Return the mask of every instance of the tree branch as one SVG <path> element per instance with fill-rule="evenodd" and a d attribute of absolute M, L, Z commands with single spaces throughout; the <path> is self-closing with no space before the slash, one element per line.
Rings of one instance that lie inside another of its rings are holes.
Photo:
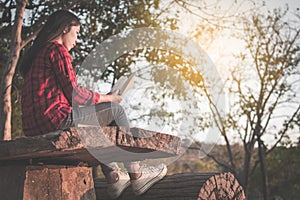
<path fill-rule="evenodd" d="M 300 108 L 300 104 L 289 120 L 285 123 L 283 128 L 279 133 L 280 137 L 272 147 L 273 148 L 270 148 L 267 152 L 266 150 L 266 155 L 273 151 L 282 140 L 284 137 L 289 128 L 290 124 L 294 122 L 295 118 L 297 118 L 297 117 L 299 114 Z"/>

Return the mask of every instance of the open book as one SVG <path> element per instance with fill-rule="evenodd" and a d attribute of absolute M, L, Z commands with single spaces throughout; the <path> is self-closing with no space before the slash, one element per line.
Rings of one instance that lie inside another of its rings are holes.
<path fill-rule="evenodd" d="M 117 91 L 115 90 L 119 90 L 119 95 L 123 96 L 124 94 L 134 86 L 134 81 L 133 79 L 135 75 L 135 72 L 131 74 L 127 77 L 123 76 L 119 78 L 113 87 L 111 91 L 112 92 Z"/>

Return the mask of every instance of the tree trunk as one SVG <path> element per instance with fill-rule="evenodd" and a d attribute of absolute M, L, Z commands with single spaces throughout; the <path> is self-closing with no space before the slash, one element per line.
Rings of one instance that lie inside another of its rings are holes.
<path fill-rule="evenodd" d="M 250 166 L 254 144 L 253 140 L 252 140 L 248 143 L 244 143 L 244 147 L 245 153 L 244 162 L 243 171 L 240 177 L 241 177 L 241 183 L 244 188 L 246 194 L 247 196 L 248 190 L 249 178 L 250 170 Z"/>
<path fill-rule="evenodd" d="M 269 188 L 268 177 L 266 166 L 265 153 L 265 148 L 263 144 L 263 142 L 259 136 L 258 139 L 258 144 L 259 158 L 261 170 L 262 175 L 263 187 L 264 200 L 269 200 L 270 198 Z"/>
<path fill-rule="evenodd" d="M 2 86 L 1 93 L 0 102 L 1 115 L 0 134 L 0 139 L 7 140 L 11 140 L 11 118 L 12 114 L 11 95 L 11 90 L 12 82 L 15 71 L 19 57 L 22 41 L 21 34 L 22 28 L 23 16 L 27 2 L 27 0 L 16 0 L 17 6 L 15 20 L 12 31 L 12 37 L 10 45 L 10 53 L 5 71 L 4 72 L 1 85 Z"/>

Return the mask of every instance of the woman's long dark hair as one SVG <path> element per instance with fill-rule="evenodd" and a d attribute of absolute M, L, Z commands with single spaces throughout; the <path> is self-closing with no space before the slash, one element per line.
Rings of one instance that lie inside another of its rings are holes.
<path fill-rule="evenodd" d="M 20 71 L 23 77 L 27 72 L 28 72 L 32 64 L 32 62 L 36 55 L 44 45 L 60 36 L 66 29 L 67 33 L 70 30 L 71 26 L 75 26 L 80 25 L 80 22 L 77 16 L 67 10 L 59 10 L 61 11 L 57 11 L 50 15 L 47 21 L 42 28 L 34 41 L 32 46 L 28 51 L 23 57 L 23 59 L 20 65 Z"/>

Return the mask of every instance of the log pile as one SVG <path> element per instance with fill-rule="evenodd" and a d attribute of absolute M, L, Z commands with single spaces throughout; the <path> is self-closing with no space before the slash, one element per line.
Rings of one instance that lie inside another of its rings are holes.
<path fill-rule="evenodd" d="M 106 191 L 106 182 L 102 179 L 93 179 L 92 174 L 92 166 L 99 166 L 99 158 L 119 162 L 133 160 L 139 160 L 177 156 L 181 155 L 181 143 L 180 138 L 170 135 L 141 129 L 133 128 L 129 130 L 123 128 L 113 127 L 82 127 L 80 128 L 72 128 L 66 131 L 55 133 L 51 133 L 41 136 L 31 137 L 26 137 L 10 141 L 0 141 L 0 198 L 4 200 L 19 199 L 27 200 L 42 199 L 55 199 L 59 200 L 72 199 L 85 200 L 108 199 Z M 151 189 L 141 196 L 134 196 L 129 187 L 119 199 L 130 199 L 134 200 L 143 199 L 147 200 L 160 199 L 164 200 L 171 199 L 240 199 L 246 199 L 242 188 L 231 173 L 185 173 L 181 174 L 169 175 L 152 187 Z"/>

